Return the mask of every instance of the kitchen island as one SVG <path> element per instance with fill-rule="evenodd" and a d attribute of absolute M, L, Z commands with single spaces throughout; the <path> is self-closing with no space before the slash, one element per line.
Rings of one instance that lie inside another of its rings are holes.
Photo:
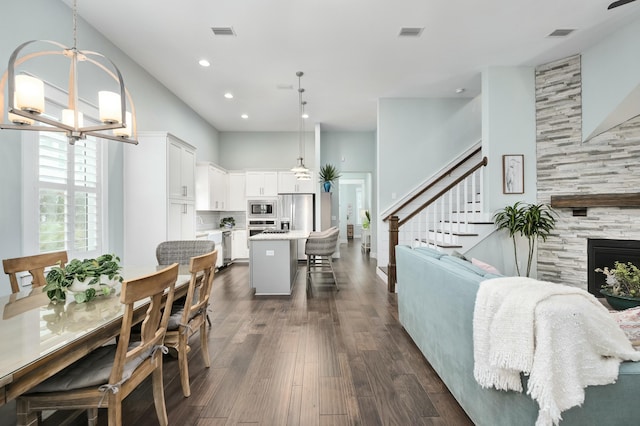
<path fill-rule="evenodd" d="M 308 237 L 309 232 L 292 230 L 291 231 L 272 233 L 262 233 L 249 237 L 249 248 L 250 284 L 256 295 L 291 295 L 292 287 L 295 280 L 298 266 L 297 253 L 298 244 L 304 244 L 304 240 Z"/>

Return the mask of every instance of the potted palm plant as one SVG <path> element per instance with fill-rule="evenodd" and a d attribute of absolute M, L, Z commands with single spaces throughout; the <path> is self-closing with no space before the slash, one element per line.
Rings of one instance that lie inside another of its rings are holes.
<path fill-rule="evenodd" d="M 554 210 L 547 204 L 529 204 L 520 202 L 516 202 L 513 206 L 507 206 L 495 213 L 493 220 L 498 230 L 507 230 L 513 242 L 515 264 L 517 275 L 521 275 L 518 263 L 517 246 L 516 238 L 518 234 L 528 239 L 528 250 L 526 276 L 530 276 L 531 267 L 537 239 L 542 238 L 544 242 L 555 226 Z"/>
<path fill-rule="evenodd" d="M 326 164 L 322 166 L 319 172 L 319 180 L 323 185 L 325 192 L 329 192 L 334 181 L 340 178 L 340 174 L 337 168 L 331 164 Z"/>

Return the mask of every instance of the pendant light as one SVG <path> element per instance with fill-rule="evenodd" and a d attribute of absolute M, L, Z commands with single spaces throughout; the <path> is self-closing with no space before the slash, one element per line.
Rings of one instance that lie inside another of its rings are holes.
<path fill-rule="evenodd" d="M 0 79 L 0 129 L 10 129 L 61 132 L 66 133 L 70 144 L 74 144 L 77 140 L 84 139 L 89 135 L 133 144 L 137 144 L 137 135 L 135 109 L 131 96 L 125 87 L 121 73 L 113 62 L 98 52 L 77 50 L 77 0 L 73 1 L 73 47 L 66 47 L 58 42 L 47 40 L 34 40 L 25 42 L 16 48 L 10 57 L 7 69 Z M 68 103 L 58 120 L 45 115 L 44 82 L 24 71 L 17 75 L 17 68 L 32 59 L 50 55 L 62 55 L 71 61 L 69 74 Z M 104 90 L 98 91 L 99 114 L 102 124 L 85 127 L 83 114 L 79 110 L 78 81 L 78 62 L 91 64 L 115 80 L 119 89 L 118 93 Z M 46 44 L 46 50 L 23 53 L 24 48 L 38 44 Z M 5 96 L 8 100 L 6 106 L 8 112 L 5 118 Z M 43 124 L 35 125 L 36 121 Z"/>
<path fill-rule="evenodd" d="M 309 169 L 305 167 L 304 160 L 305 143 L 304 134 L 304 107 L 307 101 L 303 101 L 302 96 L 305 90 L 301 86 L 301 77 L 305 74 L 301 71 L 299 71 L 295 74 L 298 78 L 298 89 L 299 113 L 298 117 L 299 123 L 299 155 L 297 159 L 297 164 L 291 170 L 295 175 L 298 180 L 310 180 L 311 176 Z"/>

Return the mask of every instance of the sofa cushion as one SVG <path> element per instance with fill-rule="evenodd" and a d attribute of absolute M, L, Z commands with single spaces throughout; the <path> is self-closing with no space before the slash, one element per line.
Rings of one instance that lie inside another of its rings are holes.
<path fill-rule="evenodd" d="M 440 259 L 440 261 L 446 263 L 457 266 L 461 269 L 463 269 L 481 277 L 485 277 L 483 276 L 488 272 L 478 267 L 467 261 L 451 256 L 445 256 Z"/>
<path fill-rule="evenodd" d="M 425 254 L 424 255 L 438 259 L 439 259 L 446 255 L 446 253 L 444 253 L 435 249 L 428 247 L 418 247 L 414 249 L 417 253 Z"/>

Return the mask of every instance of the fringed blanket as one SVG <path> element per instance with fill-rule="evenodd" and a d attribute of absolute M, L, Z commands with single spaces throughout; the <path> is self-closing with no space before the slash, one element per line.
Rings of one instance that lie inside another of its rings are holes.
<path fill-rule="evenodd" d="M 640 352 L 636 352 L 629 341 L 601 303 L 586 291 L 573 287 L 521 277 L 507 277 L 483 281 L 477 294 L 474 315 L 474 377 L 482 387 L 523 392 L 520 372 L 529 375 L 527 392 L 540 406 L 537 426 L 559 424 L 562 412 L 584 402 L 584 390 L 586 386 L 614 383 L 617 378 L 619 365 L 622 360 L 640 360 Z"/>

